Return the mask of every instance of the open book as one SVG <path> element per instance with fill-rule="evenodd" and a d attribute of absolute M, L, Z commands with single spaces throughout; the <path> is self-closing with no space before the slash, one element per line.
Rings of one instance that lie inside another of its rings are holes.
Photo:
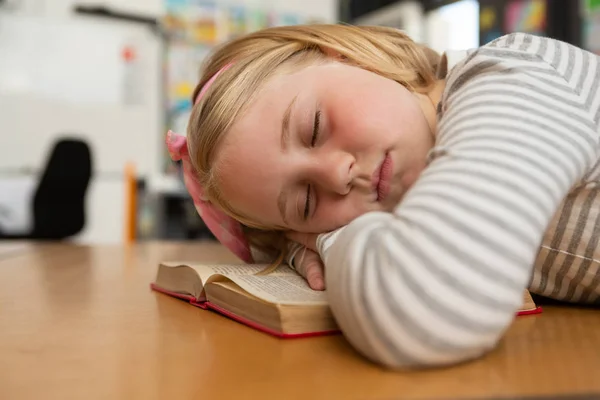
<path fill-rule="evenodd" d="M 325 292 L 312 290 L 301 276 L 284 264 L 268 275 L 255 275 L 269 265 L 252 264 L 232 265 L 204 265 L 172 262 L 159 264 L 156 280 L 151 286 L 154 290 L 187 300 L 193 305 L 207 309 L 211 309 L 252 327 L 279 337 L 303 337 L 333 333 L 338 330 L 327 303 Z"/>
<path fill-rule="evenodd" d="M 251 327 L 276 336 L 285 338 L 313 336 L 334 333 L 339 331 L 328 305 L 326 291 L 315 291 L 310 288 L 304 279 L 284 264 L 268 275 L 255 275 L 268 265 L 251 264 L 231 265 L 205 265 L 177 262 L 166 262 L 159 265 L 155 282 L 151 284 L 152 289 L 188 301 L 193 305 L 206 309 L 211 309 Z M 533 314 L 541 312 L 541 308 L 537 307 L 528 291 L 524 291 L 523 305 L 517 315 Z"/>

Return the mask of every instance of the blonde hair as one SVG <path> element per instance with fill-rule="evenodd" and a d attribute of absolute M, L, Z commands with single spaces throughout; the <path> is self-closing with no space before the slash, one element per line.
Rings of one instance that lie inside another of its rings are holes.
<path fill-rule="evenodd" d="M 207 81 L 225 66 L 232 63 L 231 67 L 221 73 L 192 111 L 187 132 L 189 150 L 193 166 L 208 199 L 235 219 L 241 222 L 252 245 L 281 262 L 286 251 L 285 240 L 281 232 L 260 223 L 234 209 L 219 192 L 218 175 L 214 161 L 220 144 L 226 133 L 265 82 L 285 65 L 294 68 L 335 58 L 339 61 L 368 70 L 395 81 L 414 92 L 427 93 L 435 82 L 435 70 L 440 57 L 432 50 L 416 43 L 400 30 L 383 27 L 362 27 L 343 25 L 308 25 L 271 28 L 255 32 L 232 41 L 217 49 L 204 65 L 202 77 L 194 92 L 194 99 Z"/>

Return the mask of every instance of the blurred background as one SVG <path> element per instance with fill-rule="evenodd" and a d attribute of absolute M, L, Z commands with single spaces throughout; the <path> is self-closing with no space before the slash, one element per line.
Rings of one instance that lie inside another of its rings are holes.
<path fill-rule="evenodd" d="M 392 26 L 404 30 L 415 39 L 439 51 L 476 47 L 509 32 L 520 31 L 554 37 L 600 54 L 600 0 L 424 0 L 420 1 L 352 0 L 0 0 L 0 239 L 71 240 L 88 244 L 110 244 L 150 239 L 177 240 L 212 237 L 197 215 L 183 187 L 178 166 L 170 161 L 163 145 L 167 128 L 184 134 L 190 107 L 190 97 L 197 80 L 200 63 L 214 46 L 230 38 L 269 26 L 337 22 Z"/>

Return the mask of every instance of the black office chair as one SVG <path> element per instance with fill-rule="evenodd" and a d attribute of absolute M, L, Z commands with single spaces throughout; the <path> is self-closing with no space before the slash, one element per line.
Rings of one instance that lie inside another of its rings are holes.
<path fill-rule="evenodd" d="M 61 240 L 75 235 L 81 231 L 85 225 L 85 197 L 92 174 L 92 158 L 90 148 L 84 141 L 78 139 L 62 138 L 55 143 L 35 193 L 32 206 L 33 226 L 30 233 L 19 235 L 2 234 L 0 226 L 0 239 L 47 240 Z"/>

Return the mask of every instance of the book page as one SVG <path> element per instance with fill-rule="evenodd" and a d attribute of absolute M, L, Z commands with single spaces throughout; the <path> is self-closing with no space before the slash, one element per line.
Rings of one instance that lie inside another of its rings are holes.
<path fill-rule="evenodd" d="M 186 267 L 190 268 L 196 272 L 200 279 L 202 285 L 204 285 L 211 276 L 215 274 L 212 268 L 208 265 L 189 263 L 191 262 L 178 262 L 175 261 L 171 262 L 162 262 L 161 265 L 167 267 L 171 268 Z"/>
<path fill-rule="evenodd" d="M 285 274 L 260 276 L 250 275 L 239 275 L 228 277 L 235 283 L 243 289 L 253 295 L 259 298 L 272 303 L 286 305 L 328 305 L 325 291 L 315 291 L 310 288 L 304 278 L 294 273 L 292 274 Z"/>
<path fill-rule="evenodd" d="M 529 310 L 533 310 L 537 307 L 529 291 L 525 290 L 523 294 L 523 303 L 521 307 L 519 309 L 520 311 Z"/>
<path fill-rule="evenodd" d="M 223 275 L 228 277 L 238 275 L 254 275 L 266 269 L 270 265 L 264 264 L 252 264 L 230 265 L 225 264 L 221 265 L 206 265 L 213 273 Z M 298 276 L 297 273 L 286 265 L 280 265 L 276 270 L 267 275 L 271 276 Z"/>
<path fill-rule="evenodd" d="M 222 275 L 228 277 L 236 275 L 253 275 L 266 269 L 269 265 L 265 264 L 197 264 L 189 262 L 163 262 L 162 265 L 173 268 L 182 266 L 186 266 L 194 270 L 199 276 L 203 285 L 212 275 Z M 279 276 L 294 276 L 298 274 L 286 265 L 284 264 L 268 275 Z"/>

